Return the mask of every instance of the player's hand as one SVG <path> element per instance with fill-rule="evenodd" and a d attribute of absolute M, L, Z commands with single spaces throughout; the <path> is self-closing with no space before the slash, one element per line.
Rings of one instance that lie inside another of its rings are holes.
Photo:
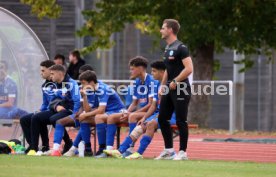
<path fill-rule="evenodd" d="M 168 86 L 164 85 L 161 85 L 158 91 L 158 98 L 160 99 L 162 95 L 164 95 L 166 91 L 166 87 Z"/>
<path fill-rule="evenodd" d="M 84 112 L 77 112 L 74 117 L 74 119 L 80 121 L 80 115 Z"/>
<path fill-rule="evenodd" d="M 175 90 L 177 86 L 178 85 L 174 82 L 172 82 L 169 84 L 169 88 L 172 90 Z"/>
<path fill-rule="evenodd" d="M 84 97 L 86 96 L 86 91 L 83 89 L 81 89 L 80 92 L 81 96 Z"/>
<path fill-rule="evenodd" d="M 78 112 L 75 114 L 75 115 L 76 120 L 78 116 L 79 118 L 79 115 L 82 113 Z"/>
<path fill-rule="evenodd" d="M 144 123 L 145 119 L 146 118 L 143 118 L 137 122 L 137 125 L 142 125 Z"/>
<path fill-rule="evenodd" d="M 78 112 L 75 114 L 75 118 L 78 117 L 82 112 L 83 114 L 83 109 L 81 107 Z"/>
<path fill-rule="evenodd" d="M 56 108 L 57 113 L 58 112 L 60 112 L 66 109 L 62 106 L 58 105 Z"/>
<path fill-rule="evenodd" d="M 84 112 L 82 113 L 78 116 L 78 120 L 81 121 L 85 120 L 88 116 L 87 117 L 87 113 Z"/>

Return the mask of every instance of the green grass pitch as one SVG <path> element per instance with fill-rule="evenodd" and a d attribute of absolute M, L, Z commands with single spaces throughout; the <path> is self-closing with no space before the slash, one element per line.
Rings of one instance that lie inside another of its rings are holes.
<path fill-rule="evenodd" d="M 148 176 L 153 177 L 157 176 L 172 177 L 176 176 L 203 177 L 231 177 L 229 176 L 238 177 L 257 177 L 276 176 L 276 164 L 268 163 L 233 162 L 217 161 L 200 161 L 196 160 L 180 161 L 157 161 L 150 159 L 135 160 L 117 159 L 97 159 L 89 157 L 83 158 L 47 157 L 33 157 L 21 155 L 0 155 L 0 177 L 80 177 L 92 176 L 97 177 L 103 176 L 104 177 L 141 177 Z"/>

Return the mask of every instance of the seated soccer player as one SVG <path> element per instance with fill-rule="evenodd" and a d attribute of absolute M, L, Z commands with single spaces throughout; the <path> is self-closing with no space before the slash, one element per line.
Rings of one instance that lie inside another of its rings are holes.
<path fill-rule="evenodd" d="M 63 135 L 64 135 L 65 130 L 64 125 L 60 124 L 59 120 L 67 121 L 67 120 L 72 122 L 73 126 L 74 124 L 78 125 L 78 123 L 75 119 L 76 115 L 78 112 L 80 108 L 80 94 L 79 87 L 76 81 L 71 78 L 67 75 L 63 66 L 61 65 L 55 65 L 51 67 L 50 66 L 51 77 L 52 81 L 56 83 L 56 89 L 54 89 L 54 93 L 57 97 L 57 98 L 51 106 L 53 111 L 57 112 L 57 114 L 64 112 L 65 114 L 58 115 L 58 117 L 54 117 L 54 119 L 52 115 L 49 119 L 51 123 L 51 124 L 55 124 L 54 141 L 53 150 L 51 154 L 53 156 L 60 156 L 61 154 L 59 150 Z M 73 144 L 70 144 L 70 148 L 71 146 Z"/>
<path fill-rule="evenodd" d="M 72 147 L 70 143 L 69 145 L 71 146 L 67 147 L 68 143 L 64 145 L 66 145 L 63 149 L 62 155 L 63 154 L 66 156 L 71 156 L 75 155 L 75 150 L 73 154 L 72 151 L 69 152 L 69 149 L 72 148 L 76 147 L 77 148 L 79 143 L 82 141 L 81 129 L 80 129 L 74 141 Z M 74 120 L 69 117 L 65 117 L 57 121 L 58 124 L 60 124 L 65 127 L 70 126 L 75 126 L 74 122 L 72 121 Z M 90 107 L 94 108 L 98 106 L 97 102 L 98 101 L 94 99 L 94 94 L 88 94 L 87 97 L 88 103 Z M 79 68 L 79 74 L 80 74 L 88 70 L 91 71 L 93 71 L 93 67 L 87 63 Z M 75 117 L 77 118 L 84 110 L 83 107 L 83 96 L 80 98 L 81 107 Z M 89 152 L 89 148 L 86 148 L 85 151 L 87 155 L 92 154 L 91 149 Z M 82 87 L 80 83 L 78 83 L 81 95 L 83 95 L 83 94 Z M 48 154 L 52 154 L 51 150 Z M 65 153 L 67 152 L 71 153 L 72 154 Z M 87 145 L 86 145 L 87 147 L 89 146 Z"/>
<path fill-rule="evenodd" d="M 61 65 L 54 65 L 49 68 L 50 70 L 51 80 L 55 83 L 54 87 L 51 92 L 52 98 L 49 104 L 49 110 L 48 110 L 35 114 L 32 120 L 31 128 L 32 136 L 31 149 L 28 154 L 37 151 L 38 147 L 39 131 L 42 127 L 46 127 L 51 124 L 55 125 L 56 121 L 65 117 L 69 116 L 73 119 L 78 111 L 80 107 L 80 99 L 79 88 L 77 82 L 69 77 L 66 73 L 65 68 Z M 66 131 L 64 131 L 64 127 L 58 125 L 54 131 L 57 131 L 56 135 L 61 135 L 61 137 L 65 142 L 64 150 L 66 146 L 68 148 L 66 151 L 72 146 L 72 142 L 69 137 Z M 56 136 L 55 139 L 57 142 L 61 141 L 59 136 Z M 55 149 L 58 149 L 60 143 L 55 143 Z"/>
<path fill-rule="evenodd" d="M 142 158 L 142 155 L 150 143 L 154 135 L 154 133 L 158 127 L 158 120 L 157 120 L 159 112 L 159 103 L 158 92 L 161 81 L 166 68 L 163 61 L 156 61 L 151 64 L 152 71 L 151 72 L 155 80 L 154 83 L 154 94 L 153 103 L 152 103 L 150 108 L 149 109 L 143 117 L 137 124 L 137 125 L 131 133 L 126 138 L 120 146 L 121 147 L 117 150 L 105 150 L 104 152 L 109 155 L 118 158 L 127 157 L 125 158 L 133 159 Z M 125 153 L 130 146 L 135 142 L 137 141 L 137 139 L 143 134 L 144 134 L 140 142 L 140 145 L 138 151 L 132 154 L 126 153 Z M 171 124 L 175 124 L 175 119 L 172 118 Z"/>
<path fill-rule="evenodd" d="M 34 115 L 35 114 L 39 112 L 45 111 L 49 109 L 49 104 L 52 98 L 52 95 L 47 93 L 50 93 L 50 89 L 54 86 L 50 78 L 50 72 L 49 68 L 56 64 L 51 60 L 46 60 L 40 63 L 40 71 L 41 77 L 46 80 L 45 81 L 42 85 L 41 87 L 43 100 L 42 104 L 39 110 L 33 113 L 28 114 L 20 118 L 20 124 L 22 128 L 24 134 L 29 145 L 32 145 L 31 144 L 31 122 Z M 40 133 L 42 141 L 42 152 L 45 152 L 49 150 L 49 143 L 48 132 L 47 127 L 42 126 L 40 130 Z M 30 146 L 26 149 L 26 151 L 24 152 L 28 153 L 30 149 Z"/>
<path fill-rule="evenodd" d="M 93 155 L 91 148 L 90 137 L 91 132 L 83 129 L 90 129 L 90 123 L 86 123 L 85 121 L 80 123 L 80 128 L 71 148 L 63 155 L 69 157 L 70 157 L 75 155 L 79 144 L 82 140 L 85 142 L 85 153 L 84 151 L 85 156 L 88 156 Z M 92 111 L 98 107 L 98 100 L 95 96 L 94 92 L 90 89 L 89 88 L 85 88 L 84 89 L 82 85 L 80 85 L 80 92 L 82 97 L 81 100 L 82 107 L 81 108 L 78 115 L 77 115 L 76 118 L 77 120 L 79 114 L 83 112 L 83 111 L 88 112 Z M 80 76 L 83 72 L 88 71 L 93 71 L 93 67 L 87 64 L 82 66 L 81 66 L 79 70 Z M 70 124 L 70 122 L 62 121 L 64 119 L 62 119 L 57 122 L 65 126 L 71 125 Z M 93 125 L 95 124 L 92 121 Z M 68 122 L 69 124 L 66 123 Z"/>
<path fill-rule="evenodd" d="M 146 73 L 146 70 L 148 62 L 144 57 L 138 56 L 130 60 L 129 64 L 130 70 L 130 74 L 131 72 L 130 78 L 135 80 L 133 87 L 133 100 L 131 104 L 128 108 L 127 112 L 122 113 L 118 113 L 112 114 L 108 116 L 96 116 L 96 125 L 99 141 L 100 150 L 98 151 L 99 157 L 106 157 L 106 153 L 102 153 L 104 149 L 109 150 L 113 149 L 114 142 L 114 138 L 116 133 L 118 123 L 129 123 L 129 134 L 133 130 L 137 123 L 146 113 L 150 106 L 152 102 L 153 96 L 152 92 L 153 88 L 153 79 L 151 75 Z M 106 140 L 101 138 L 106 135 Z M 106 128 L 106 134 L 105 132 L 105 126 Z"/>
<path fill-rule="evenodd" d="M 79 117 L 80 124 L 84 124 L 83 125 L 81 132 L 86 138 L 82 137 L 85 144 L 89 144 L 90 142 L 90 125 L 96 124 L 95 123 L 95 119 L 98 117 L 108 117 L 108 115 L 115 113 L 122 112 L 124 109 L 125 111 L 124 106 L 118 94 L 111 88 L 107 85 L 98 80 L 97 79 L 95 72 L 90 71 L 86 71 L 80 75 L 79 79 L 81 83 L 84 90 L 91 90 L 95 92 L 95 97 L 99 104 L 99 107 L 93 110 L 82 113 Z M 104 125 L 98 125 L 101 127 L 97 129 L 99 145 L 103 141 L 105 141 L 105 132 L 106 126 Z"/>
<path fill-rule="evenodd" d="M 18 118 L 24 115 L 29 114 L 27 112 L 17 107 L 16 108 L 17 98 L 17 86 L 16 84 L 11 77 L 8 76 L 8 63 L 5 61 L 0 61 L 0 118 L 3 119 L 13 119 Z"/>

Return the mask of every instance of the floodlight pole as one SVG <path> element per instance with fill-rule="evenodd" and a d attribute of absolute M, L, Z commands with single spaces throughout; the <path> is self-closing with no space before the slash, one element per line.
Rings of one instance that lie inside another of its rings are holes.
<path fill-rule="evenodd" d="M 233 70 L 233 95 L 234 93 L 233 100 L 234 104 L 233 111 L 234 115 L 233 126 L 234 126 L 232 131 L 239 130 L 244 130 L 244 82 L 245 76 L 244 72 L 240 72 L 239 73 L 240 69 L 244 68 L 244 64 L 236 64 L 234 63 Z M 242 54 L 238 54 L 236 50 L 234 50 L 233 57 L 234 62 L 238 62 L 243 60 L 244 59 L 244 55 Z"/>

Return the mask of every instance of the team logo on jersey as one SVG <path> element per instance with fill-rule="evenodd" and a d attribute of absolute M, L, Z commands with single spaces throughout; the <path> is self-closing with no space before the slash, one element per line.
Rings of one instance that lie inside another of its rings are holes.
<path fill-rule="evenodd" d="M 169 55 L 168 59 L 170 60 L 174 60 L 175 59 L 173 55 L 174 53 L 174 51 L 172 49 L 169 53 Z"/>
<path fill-rule="evenodd" d="M 174 53 L 173 50 L 171 50 L 169 54 L 171 57 Z"/>
<path fill-rule="evenodd" d="M 147 98 L 140 98 L 139 101 L 141 103 L 146 103 L 147 102 Z"/>

